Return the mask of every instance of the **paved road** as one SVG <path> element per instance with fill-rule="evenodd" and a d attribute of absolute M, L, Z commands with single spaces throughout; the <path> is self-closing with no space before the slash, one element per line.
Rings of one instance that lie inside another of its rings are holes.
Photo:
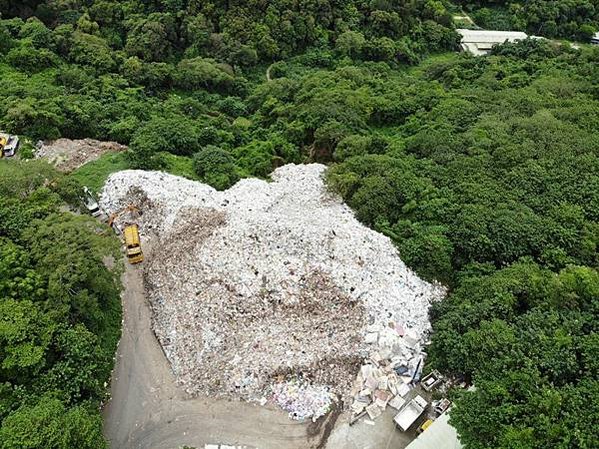
<path fill-rule="evenodd" d="M 200 449 L 209 444 L 225 444 L 264 449 L 403 449 L 410 439 L 394 429 L 390 412 L 378 419 L 375 427 L 361 422 L 349 428 L 346 415 L 331 414 L 327 421 L 317 424 L 292 422 L 283 411 L 235 401 L 207 399 L 188 399 L 176 385 L 167 360 L 150 327 L 150 308 L 145 298 L 141 270 L 128 264 L 122 280 L 125 287 L 123 295 L 124 318 L 122 339 L 119 344 L 111 388 L 112 399 L 104 409 L 104 432 L 113 449 L 177 449 L 184 445 Z"/>
<path fill-rule="evenodd" d="M 150 327 L 150 309 L 144 295 L 141 272 L 136 268 L 128 265 L 123 277 L 124 292 L 123 297 L 124 315 L 123 334 L 119 345 L 111 389 L 112 399 L 104 409 L 105 426 L 104 432 L 113 449 L 175 449 L 185 445 L 201 448 L 206 444 L 214 443 L 245 445 L 262 449 L 307 449 L 315 443 L 307 437 L 307 425 L 289 420 L 285 412 L 228 400 L 187 399 L 182 391 L 177 388 L 167 361 Z"/>

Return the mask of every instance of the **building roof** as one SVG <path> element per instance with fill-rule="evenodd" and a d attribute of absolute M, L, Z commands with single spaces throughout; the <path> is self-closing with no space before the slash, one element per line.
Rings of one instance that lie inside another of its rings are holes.
<path fill-rule="evenodd" d="M 449 417 L 448 413 L 445 413 L 440 416 L 422 433 L 405 448 L 408 449 L 461 449 L 462 447 L 458 439 L 457 430 L 448 423 Z"/>
<path fill-rule="evenodd" d="M 526 39 L 528 36 L 525 32 L 507 31 L 473 30 L 467 29 L 458 29 L 456 30 L 462 37 L 461 42 L 461 46 L 464 51 L 468 51 L 474 55 L 483 55 L 488 53 L 494 45 L 500 44 L 506 41 L 513 42 Z"/>

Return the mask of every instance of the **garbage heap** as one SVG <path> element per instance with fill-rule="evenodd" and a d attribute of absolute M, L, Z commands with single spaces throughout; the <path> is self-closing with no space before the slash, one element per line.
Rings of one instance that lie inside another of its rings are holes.
<path fill-rule="evenodd" d="M 59 170 L 65 172 L 70 172 L 84 165 L 89 162 L 96 160 L 106 153 L 119 152 L 125 151 L 127 147 L 116 142 L 109 142 L 90 139 L 73 140 L 64 138 L 61 138 L 56 140 L 43 142 L 39 141 L 36 146 L 35 156 L 38 158 L 45 158 Z"/>
<path fill-rule="evenodd" d="M 365 341 L 371 345 L 370 354 L 364 361 L 357 375 L 351 391 L 353 399 L 351 404 L 352 418 L 356 419 L 366 415 L 373 420 L 379 417 L 389 406 L 398 410 L 405 404 L 407 395 L 415 381 L 419 380 L 424 361 L 422 356 L 420 339 L 417 333 L 410 329 L 406 329 L 399 323 L 389 321 L 387 327 L 379 324 L 368 326 Z"/>
<path fill-rule="evenodd" d="M 298 420 L 323 415 L 337 397 L 349 406 L 354 402 L 351 391 L 361 364 L 379 350 L 379 358 L 401 356 L 397 361 L 413 370 L 420 356 L 420 344 L 429 331 L 428 306 L 444 294 L 443 288 L 424 282 L 405 266 L 390 239 L 361 225 L 341 199 L 327 191 L 323 181 L 324 165 L 285 165 L 272 173 L 272 182 L 246 178 L 225 192 L 217 192 L 209 186 L 159 172 L 125 171 L 112 174 L 104 188 L 100 205 L 113 214 L 132 204 L 137 211 L 136 216 L 120 215 L 115 224 L 120 227 L 133 221 L 139 225 L 146 250 L 144 278 L 153 314 L 152 326 L 179 383 L 191 395 L 223 396 L 280 405 Z M 402 350 L 389 348 L 383 333 L 392 323 L 413 341 Z"/>

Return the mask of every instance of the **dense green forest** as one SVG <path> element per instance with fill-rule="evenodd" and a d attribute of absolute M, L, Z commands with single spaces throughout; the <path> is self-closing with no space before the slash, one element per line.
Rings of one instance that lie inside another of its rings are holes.
<path fill-rule="evenodd" d="M 528 0 L 522 1 L 502 0 L 480 1 L 464 0 L 460 2 L 466 10 L 471 12 L 473 20 L 481 27 L 491 29 L 526 31 L 530 34 L 554 38 L 558 37 L 586 41 L 599 30 L 599 1 L 595 0 Z"/>
<path fill-rule="evenodd" d="M 119 243 L 110 230 L 89 217 L 62 211 L 66 200 L 75 203 L 79 187 L 45 163 L 35 162 L 19 163 L 0 161 L 0 420 L 0 447 L 8 449 L 43 448 L 69 448 L 98 449 L 106 446 L 101 431 L 102 420 L 98 410 L 100 402 L 105 399 L 105 382 L 109 381 L 115 349 L 120 333 L 121 316 L 119 295 L 118 270 L 112 271 L 105 266 L 106 256 L 116 263 L 120 258 Z"/>
<path fill-rule="evenodd" d="M 109 171 L 128 167 L 169 170 L 226 189 L 243 176 L 265 177 L 281 163 L 318 161 L 330 164 L 328 183 L 355 210 L 359 219 L 393 239 L 404 261 L 426 279 L 441 281 L 451 289 L 448 298 L 432 308 L 433 333 L 427 366 L 474 380 L 476 391 L 456 392 L 452 419 L 466 448 L 595 448 L 599 440 L 599 341 L 597 337 L 599 306 L 599 46 L 575 50 L 543 40 L 501 45 L 481 59 L 454 53 L 458 42 L 450 12 L 458 8 L 442 1 L 192 1 L 179 0 L 81 1 L 76 0 L 0 1 L 0 96 L 0 128 L 35 139 L 92 137 L 130 145 L 125 155 L 111 155 L 69 176 L 60 176 L 44 164 L 0 164 L 0 340 L 0 448 L 39 448 L 102 447 L 98 406 L 112 361 L 119 309 L 115 276 L 102 265 L 101 247 L 116 251 L 115 240 L 100 236 L 91 221 L 59 211 L 62 201 L 75 202 L 79 180 L 92 178 L 96 189 Z M 584 41 L 597 29 L 599 6 L 591 2 L 480 2 L 470 8 L 480 26 L 502 20 L 505 27 Z M 537 27 L 554 16 L 554 31 Z"/>

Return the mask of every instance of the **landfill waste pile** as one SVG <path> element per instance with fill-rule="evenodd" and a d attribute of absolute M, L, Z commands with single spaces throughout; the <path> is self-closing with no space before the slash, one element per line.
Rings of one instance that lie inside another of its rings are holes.
<path fill-rule="evenodd" d="M 121 227 L 132 222 L 139 225 L 147 256 L 144 265 L 144 280 L 153 314 L 153 328 L 179 383 L 190 395 L 223 396 L 279 404 L 295 419 L 315 418 L 325 413 L 337 396 L 348 406 L 355 404 L 356 372 L 371 388 L 363 396 L 383 401 L 381 391 L 398 391 L 402 373 L 417 373 L 421 345 L 430 329 L 428 307 L 444 295 L 444 288 L 421 280 L 405 266 L 390 239 L 360 224 L 346 205 L 327 190 L 323 180 L 324 166 L 319 164 L 282 166 L 272 173 L 272 182 L 246 178 L 222 193 L 206 185 L 159 172 L 125 171 L 112 174 L 101 195 L 101 206 L 110 214 L 132 205 L 135 215 L 121 214 L 115 224 Z M 359 367 L 366 362 L 374 367 L 368 373 Z M 389 376 L 386 387 L 381 380 L 383 373 Z"/>
<path fill-rule="evenodd" d="M 110 152 L 118 152 L 125 151 L 127 147 L 116 142 L 102 141 L 91 139 L 72 140 L 63 138 L 52 141 L 40 142 L 36 145 L 35 157 L 40 158 L 45 158 L 59 170 L 65 172 L 70 172 L 82 166 L 87 163 L 97 159 L 104 154 Z"/>
<path fill-rule="evenodd" d="M 313 385 L 306 383 L 302 383 L 295 381 L 291 381 L 275 384 L 272 387 L 274 402 L 284 409 L 290 411 L 290 417 L 294 419 L 301 420 L 309 418 L 315 420 L 324 415 L 328 412 L 332 404 L 336 399 L 334 394 L 330 392 L 328 387 L 319 385 Z"/>

